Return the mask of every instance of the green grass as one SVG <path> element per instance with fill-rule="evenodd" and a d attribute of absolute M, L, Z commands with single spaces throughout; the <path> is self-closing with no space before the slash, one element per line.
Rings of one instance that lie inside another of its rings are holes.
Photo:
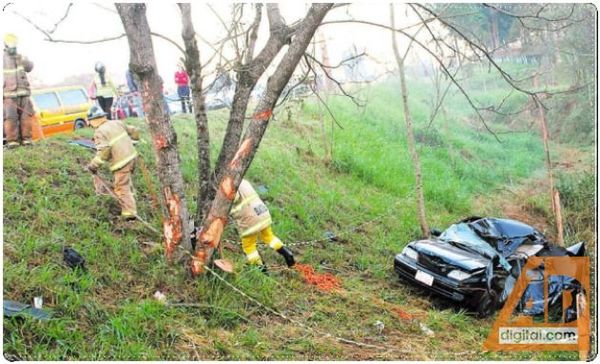
<path fill-rule="evenodd" d="M 141 243 L 158 239 L 140 225 L 132 229 L 120 229 L 116 225 L 118 206 L 108 197 L 95 197 L 90 176 L 81 168 L 93 155 L 85 149 L 67 144 L 68 136 L 58 136 L 41 141 L 34 148 L 5 151 L 4 160 L 4 298 L 27 302 L 40 294 L 55 318 L 46 323 L 27 319 L 4 319 L 4 353 L 28 360 L 181 360 L 185 359 L 250 360 L 418 359 L 575 359 L 577 354 L 519 353 L 482 353 L 481 346 L 494 319 L 477 320 L 464 310 L 400 282 L 392 270 L 393 256 L 409 241 L 418 237 L 419 230 L 415 215 L 414 181 L 397 86 L 390 82 L 360 92 L 369 101 L 366 109 L 358 109 L 346 100 L 333 97 L 328 102 L 344 129 L 334 129 L 333 159 L 326 161 L 317 104 L 309 100 L 295 111 L 293 122 L 286 122 L 283 110 L 271 123 L 246 178 L 269 189 L 262 196 L 271 210 L 276 234 L 286 243 L 322 238 L 326 231 L 339 233 L 380 215 L 379 219 L 345 235 L 345 242 L 293 248 L 299 260 L 324 272 L 330 269 L 343 280 L 344 294 L 324 294 L 305 284 L 295 271 L 281 270 L 281 258 L 261 245 L 262 258 L 274 269 L 268 277 L 246 266 L 239 246 L 224 251 L 236 264 L 236 273 L 226 279 L 258 300 L 303 323 L 338 336 L 410 351 L 405 355 L 355 347 L 312 333 L 269 313 L 240 296 L 209 275 L 192 281 L 182 266 L 167 264 L 160 250 L 152 250 Z M 499 187 L 522 183 L 543 167 L 542 148 L 535 133 L 503 134 L 501 144 L 485 131 L 457 96 L 452 96 L 446 107 L 447 120 L 440 116 L 428 130 L 427 86 L 414 84 L 411 98 L 415 128 L 424 142 L 418 145 L 423 171 L 428 219 L 432 227 L 443 227 L 474 212 L 473 199 L 493 195 Z M 190 210 L 194 212 L 196 150 L 194 120 L 180 115 L 172 120 L 177 131 Z M 135 178 L 140 214 L 160 227 L 160 213 L 151 209 L 149 193 L 140 173 Z M 62 264 L 62 246 L 71 245 L 87 259 L 89 273 L 74 273 Z M 227 113 L 219 111 L 209 114 L 214 158 L 224 132 Z M 376 303 L 378 298 L 421 316 L 415 321 L 402 321 L 395 314 Z M 151 299 L 157 289 L 165 293 L 170 302 L 198 303 L 198 307 L 167 307 Z M 137 146 L 151 170 L 155 167 L 150 142 Z M 425 323 L 436 333 L 433 339 L 422 335 L 417 320 Z M 141 119 L 127 121 L 142 128 L 145 141 L 150 140 Z M 379 320 L 386 326 L 381 336 L 372 325 Z M 226 228 L 225 238 L 237 240 L 234 228 Z M 330 120 L 326 116 L 326 140 L 332 140 Z M 506 124 L 493 124 L 496 130 L 508 130 Z M 80 133 L 90 137 L 90 129 Z"/>

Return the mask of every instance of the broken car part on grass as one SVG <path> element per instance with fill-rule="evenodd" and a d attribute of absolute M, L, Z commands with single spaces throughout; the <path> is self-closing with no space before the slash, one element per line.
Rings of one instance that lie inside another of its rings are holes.
<path fill-rule="evenodd" d="M 9 300 L 3 300 L 3 313 L 4 317 L 27 317 L 27 316 L 35 318 L 39 320 L 48 320 L 52 317 L 51 313 L 42 309 L 36 308 L 28 304 L 23 303 Z"/>
<path fill-rule="evenodd" d="M 566 249 L 552 244 L 539 231 L 528 225 L 514 220 L 506 219 L 471 217 L 455 223 L 443 232 L 432 231 L 433 238 L 410 242 L 401 253 L 396 255 L 394 264 L 395 270 L 400 277 L 450 299 L 467 304 L 473 308 L 479 317 L 485 317 L 491 314 L 505 302 L 512 290 L 516 281 L 529 257 L 536 256 L 583 256 L 584 252 L 583 242 L 576 244 Z M 519 312 L 531 316 L 544 313 L 544 298 L 543 265 L 536 269 L 528 272 L 531 282 L 522 298 L 518 307 Z M 548 281 L 548 306 L 560 306 L 563 291 L 571 291 L 573 298 L 582 289 L 576 280 L 565 276 L 551 276 Z M 574 304 L 567 308 L 564 316 L 566 322 L 577 319 Z"/>

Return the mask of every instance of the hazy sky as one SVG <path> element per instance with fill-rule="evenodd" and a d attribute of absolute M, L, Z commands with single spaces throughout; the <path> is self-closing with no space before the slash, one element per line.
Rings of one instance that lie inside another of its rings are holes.
<path fill-rule="evenodd" d="M 44 35 L 23 19 L 13 13 L 16 12 L 30 19 L 43 29 L 50 30 L 65 13 L 69 2 L 51 1 L 18 1 L 10 3 L 3 3 L 4 9 L 0 26 L 3 34 L 9 32 L 15 33 L 19 38 L 18 50 L 34 62 L 35 66 L 30 78 L 34 84 L 54 84 L 71 75 L 88 74 L 92 77 L 94 65 L 97 61 L 102 61 L 115 82 L 119 84 L 125 83 L 124 76 L 129 60 L 129 52 L 126 39 L 88 45 L 49 42 L 44 40 Z M 67 19 L 61 23 L 52 35 L 55 39 L 74 40 L 94 40 L 119 35 L 125 31 L 112 3 L 104 2 L 76 2 L 70 10 Z M 326 38 L 329 53 L 332 63 L 338 62 L 342 56 L 353 44 L 385 63 L 393 60 L 392 56 L 389 31 L 358 24 L 330 24 L 320 28 Z M 182 45 L 179 11 L 175 2 L 163 1 L 148 2 L 147 13 L 151 29 L 175 40 Z M 389 4 L 380 2 L 376 3 L 358 3 L 331 11 L 325 20 L 356 18 L 389 24 Z M 198 34 L 210 42 L 216 42 L 226 34 L 223 27 L 206 3 L 194 2 L 192 6 L 194 25 Z M 165 82 L 165 86 L 169 91 L 174 88 L 173 75 L 181 54 L 174 46 L 160 39 L 154 38 L 154 45 L 159 71 Z M 309 5 L 299 2 L 281 4 L 281 12 L 289 25 L 306 13 Z M 417 20 L 408 16 L 403 6 L 399 5 L 397 9 L 398 26 L 414 24 Z M 230 18 L 230 3 L 212 3 L 212 7 L 228 22 Z M 266 39 L 266 20 L 260 32 L 258 48 Z M 209 56 L 212 50 L 200 41 L 202 56 Z M 244 9 L 252 17 L 251 7 Z"/>

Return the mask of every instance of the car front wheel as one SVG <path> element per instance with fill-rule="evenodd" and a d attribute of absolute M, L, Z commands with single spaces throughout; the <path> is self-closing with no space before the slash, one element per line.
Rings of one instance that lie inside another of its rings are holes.
<path fill-rule="evenodd" d="M 498 293 L 493 290 L 488 291 L 486 290 L 480 297 L 478 302 L 476 306 L 476 313 L 478 318 L 484 318 L 489 316 L 494 313 L 498 305 L 499 299 Z"/>

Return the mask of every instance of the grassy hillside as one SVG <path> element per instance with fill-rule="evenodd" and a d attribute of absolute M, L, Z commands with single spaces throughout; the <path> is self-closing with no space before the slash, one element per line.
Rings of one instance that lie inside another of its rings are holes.
<path fill-rule="evenodd" d="M 282 110 L 270 126 L 247 176 L 255 185 L 264 185 L 268 190 L 262 194 L 274 218 L 274 230 L 285 243 L 322 238 L 327 231 L 342 233 L 366 221 L 377 219 L 345 235 L 344 241 L 293 247 L 299 260 L 341 278 L 344 292 L 324 293 L 304 283 L 297 272 L 282 268 L 280 257 L 261 246 L 261 252 L 271 271 L 269 277 L 245 266 L 240 247 L 228 243 L 225 255 L 236 262 L 236 273 L 225 278 L 255 298 L 300 322 L 338 336 L 391 348 L 385 351 L 348 345 L 306 330 L 266 312 L 209 276 L 192 281 L 180 265 L 167 265 L 161 251 L 143 243 L 159 241 L 141 225 L 125 230 L 117 224 L 118 205 L 109 198 L 94 195 L 90 176 L 81 168 L 93 154 L 82 148 L 67 144 L 68 135 L 46 139 L 32 148 L 4 152 L 4 298 L 25 302 L 40 294 L 55 318 L 50 321 L 4 319 L 4 354 L 29 360 L 162 359 L 297 360 L 358 359 L 497 359 L 501 358 L 576 359 L 576 353 L 482 353 L 481 348 L 493 319 L 475 320 L 468 312 L 401 282 L 393 272 L 393 257 L 407 242 L 418 237 L 413 192 L 413 178 L 397 88 L 389 83 L 363 91 L 369 107 L 359 110 L 346 100 L 334 98 L 328 101 L 344 129 L 332 128 L 325 115 L 325 136 L 319 118 L 319 105 L 309 100 L 302 106 L 295 106 L 291 122 Z M 517 185 L 543 168 L 541 143 L 535 133 L 502 134 L 500 144 L 481 128 L 459 101 L 447 103 L 445 114 L 428 129 L 428 107 L 424 90 L 415 88 L 414 115 L 423 167 L 429 225 L 441 228 L 454 221 L 478 213 L 473 202 L 493 196 L 501 187 Z M 190 209 L 194 209 L 196 162 L 194 120 L 181 116 L 174 118 L 188 191 Z M 141 172 L 135 178 L 140 214 L 160 226 L 158 211 L 153 211 Z M 87 259 L 89 272 L 79 275 L 62 264 L 62 246 L 72 246 Z M 214 155 L 226 129 L 224 111 L 209 114 Z M 151 297 L 159 289 L 173 302 L 196 303 L 195 307 L 165 306 Z M 154 165 L 150 142 L 138 146 L 151 170 Z M 331 161 L 324 158 L 324 140 L 334 141 Z M 421 333 L 420 322 L 436 333 L 432 338 Z M 485 211 L 501 213 L 501 205 L 491 205 Z M 236 240 L 234 228 L 227 228 L 226 238 Z M 374 325 L 378 320 L 386 326 L 380 334 Z M 412 319 L 400 318 L 395 310 L 406 312 Z M 142 120 L 126 121 L 144 129 Z M 498 130 L 509 130 L 503 125 L 497 125 Z"/>

